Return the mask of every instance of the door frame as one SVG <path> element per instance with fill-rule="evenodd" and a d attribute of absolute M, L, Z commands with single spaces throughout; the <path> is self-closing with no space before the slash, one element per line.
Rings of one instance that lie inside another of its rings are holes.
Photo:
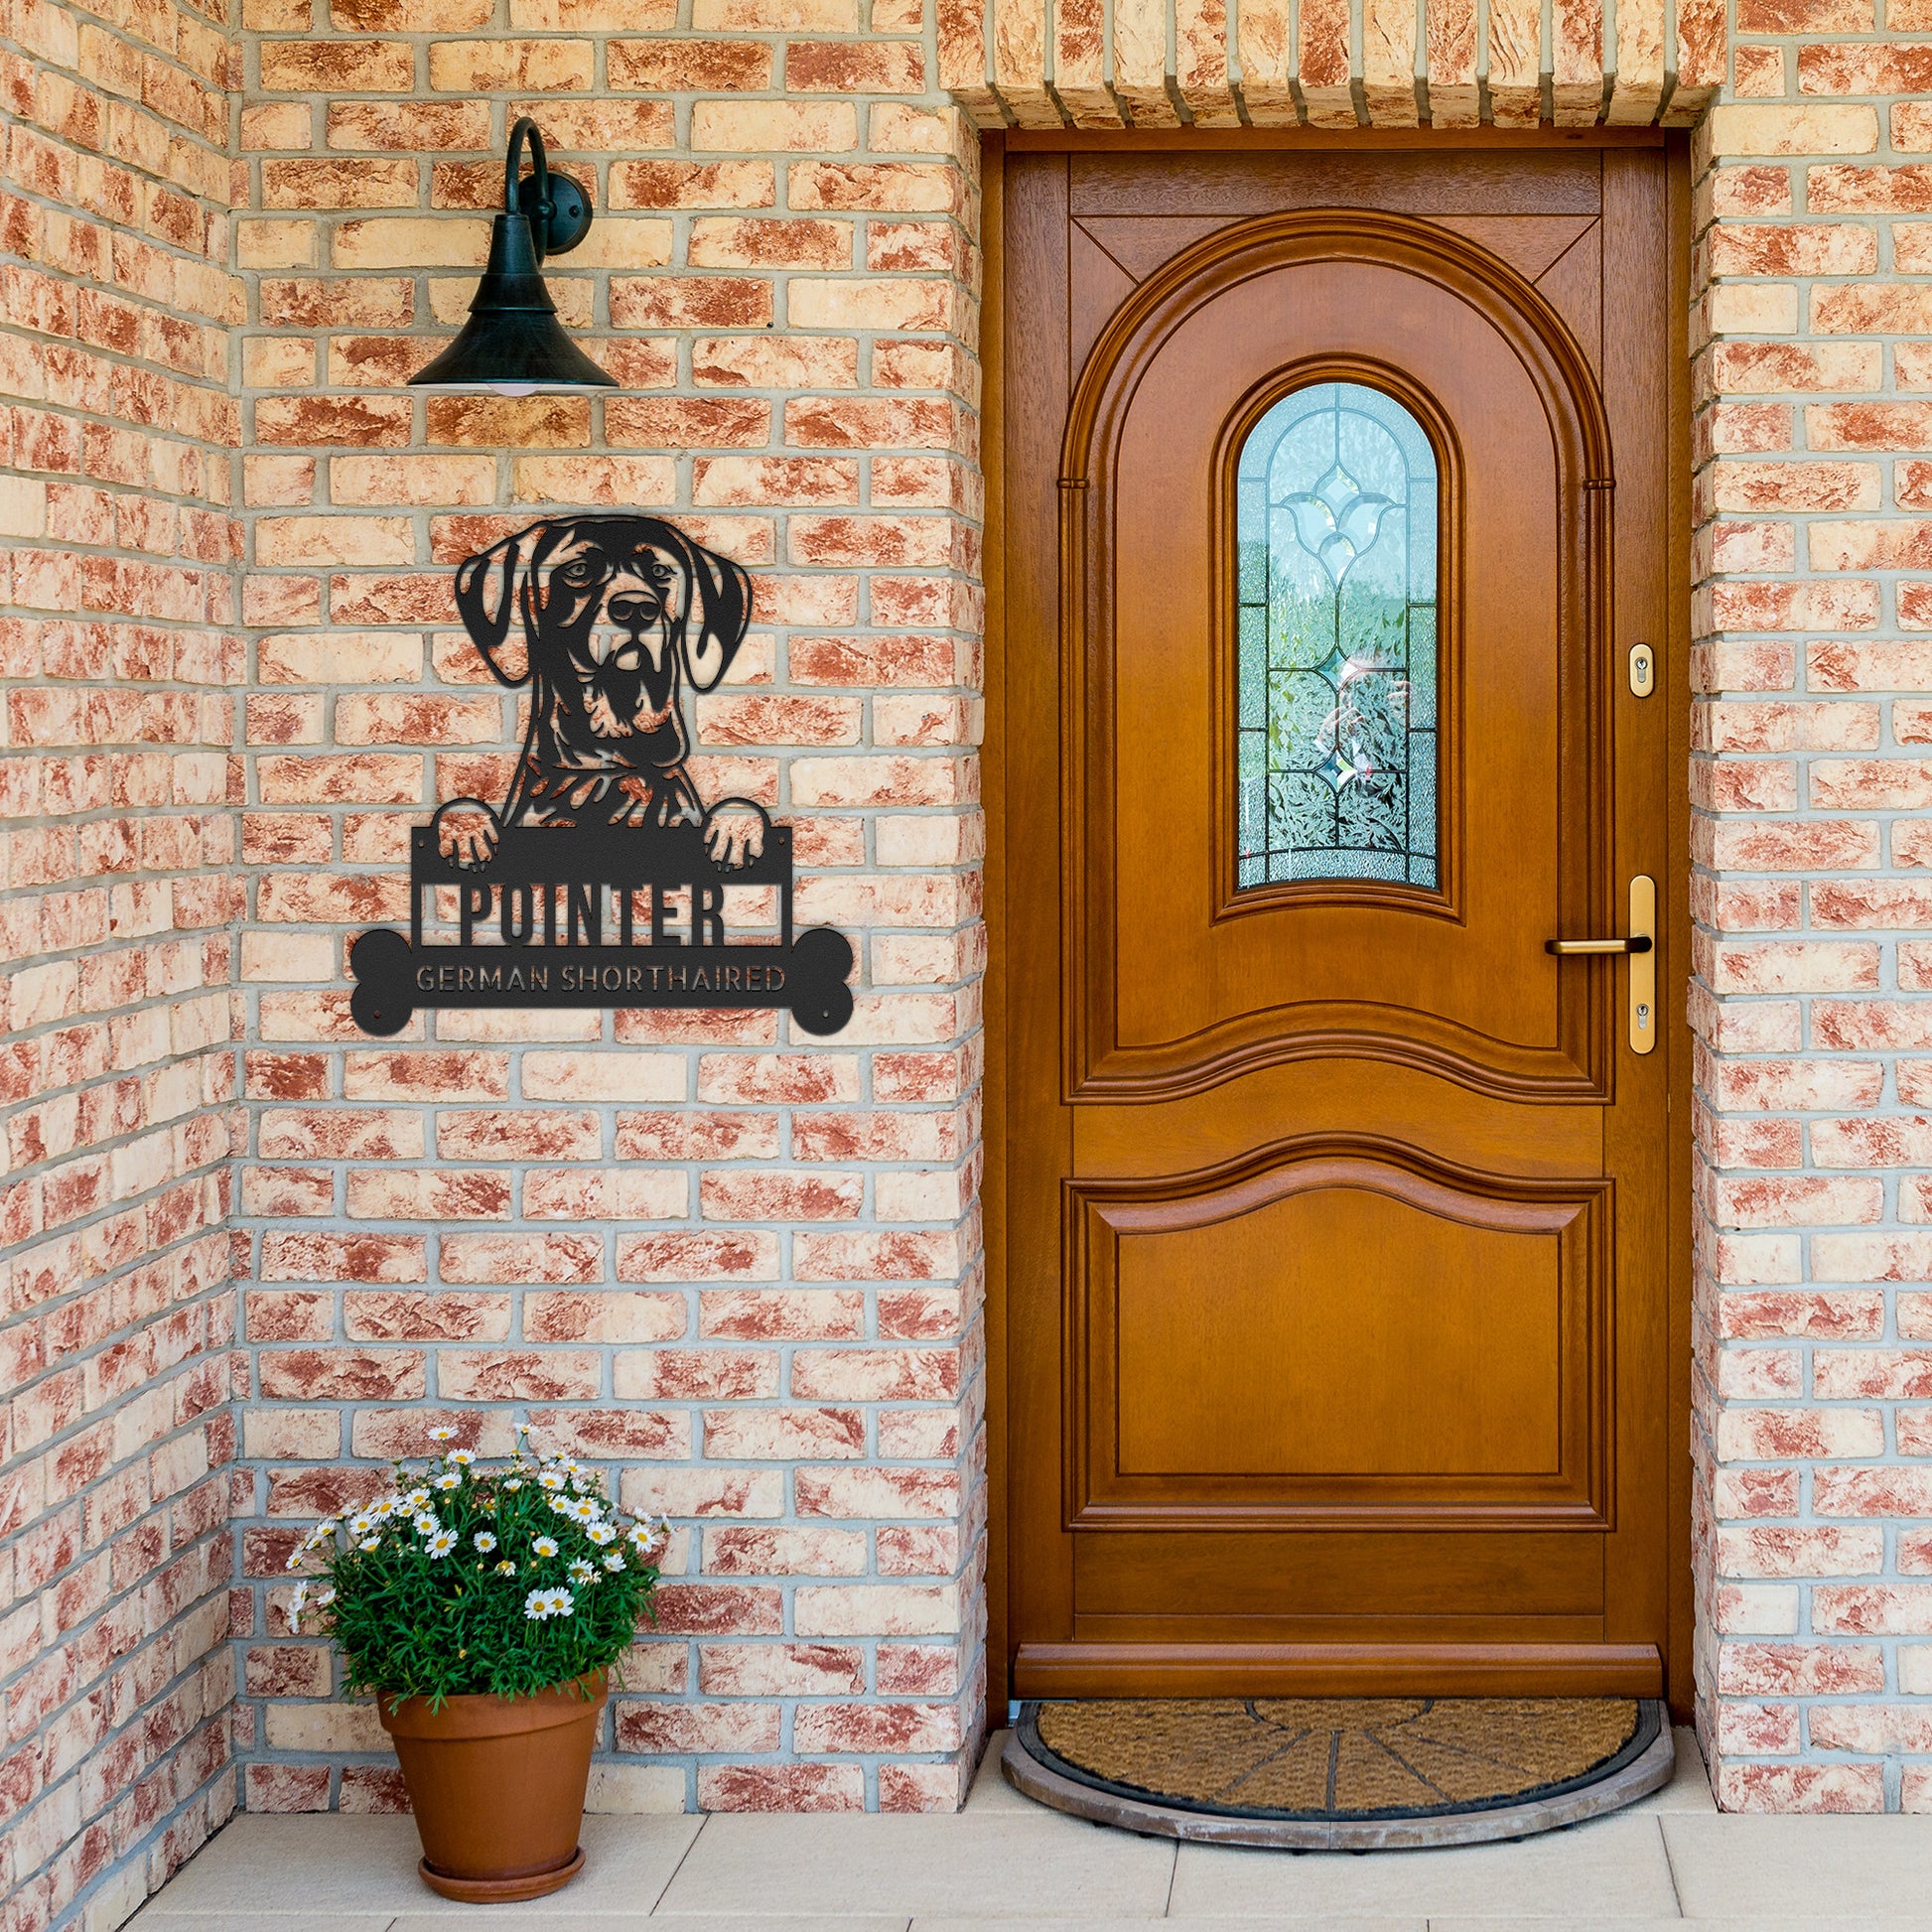
<path fill-rule="evenodd" d="M 989 1724 L 1002 1725 L 1009 1697 L 1011 1493 L 1026 1472 L 1013 1469 L 1008 1449 L 1006 1251 L 1008 1057 L 1014 1043 L 1007 1001 L 1005 669 L 1004 168 L 1008 153 L 1356 151 L 1663 147 L 1667 152 L 1670 299 L 1666 321 L 1670 353 L 1667 567 L 1673 589 L 1659 695 L 1669 706 L 1667 766 L 1673 782 L 1666 805 L 1669 845 L 1678 856 L 1662 894 L 1671 957 L 1684 963 L 1683 976 L 1660 990 L 1659 1011 L 1674 1015 L 1680 1041 L 1669 1079 L 1669 1408 L 1670 1418 L 1667 1697 L 1674 1718 L 1688 1723 L 1693 1701 L 1694 1580 L 1692 1566 L 1692 1042 L 1686 1011 L 1691 954 L 1690 860 L 1691 368 L 1688 333 L 1692 238 L 1688 134 L 1645 128 L 1499 130 L 1368 129 L 1338 133 L 1300 127 L 1263 130 L 993 131 L 982 136 L 981 463 L 985 491 L 982 794 L 986 821 L 985 907 L 989 946 L 984 983 L 983 1178 L 989 1521 L 986 1574 Z"/>

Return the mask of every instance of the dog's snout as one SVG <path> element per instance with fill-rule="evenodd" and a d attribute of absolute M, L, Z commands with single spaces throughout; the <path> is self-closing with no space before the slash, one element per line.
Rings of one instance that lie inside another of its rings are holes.
<path fill-rule="evenodd" d="M 644 590 L 626 590 L 611 595 L 606 604 L 606 613 L 614 622 L 635 632 L 656 621 L 663 611 L 661 601 L 654 593 Z"/>

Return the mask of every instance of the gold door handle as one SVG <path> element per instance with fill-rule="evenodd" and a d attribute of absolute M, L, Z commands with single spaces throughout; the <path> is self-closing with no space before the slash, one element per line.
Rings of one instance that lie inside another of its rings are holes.
<path fill-rule="evenodd" d="M 1628 1042 L 1633 1054 L 1649 1054 L 1656 1044 L 1656 989 L 1655 946 L 1656 895 L 1654 880 L 1646 875 L 1633 876 L 1629 888 L 1628 937 L 1546 941 L 1546 951 L 1556 956 L 1627 955 L 1629 959 L 1628 982 Z"/>
<path fill-rule="evenodd" d="M 1566 940 L 1554 939 L 1546 941 L 1546 952 L 1558 956 L 1586 956 L 1647 953 L 1652 950 L 1654 942 L 1651 936 L 1634 934 L 1628 937 Z"/>

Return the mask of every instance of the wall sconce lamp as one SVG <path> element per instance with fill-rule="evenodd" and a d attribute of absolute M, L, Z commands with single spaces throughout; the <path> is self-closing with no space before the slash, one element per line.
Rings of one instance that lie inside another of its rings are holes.
<path fill-rule="evenodd" d="M 581 350 L 563 331 L 539 270 L 546 256 L 568 252 L 582 241 L 592 222 L 591 205 L 575 180 L 549 172 L 542 135 L 531 119 L 522 116 L 511 129 L 505 168 L 504 211 L 494 217 L 488 256 L 465 326 L 448 347 L 410 380 L 410 386 L 463 391 L 487 390 L 510 396 L 618 387 L 616 380 Z M 534 172 L 519 179 L 519 155 L 527 137 Z"/>

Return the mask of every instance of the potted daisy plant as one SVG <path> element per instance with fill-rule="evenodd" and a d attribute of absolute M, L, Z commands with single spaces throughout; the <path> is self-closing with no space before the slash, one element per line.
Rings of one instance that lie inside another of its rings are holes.
<path fill-rule="evenodd" d="M 373 1696 L 398 1755 L 424 1849 L 421 1876 L 444 1896 L 476 1902 L 530 1899 L 565 1885 L 584 1863 L 578 1839 L 592 1756 L 611 1674 L 648 1614 L 669 1523 L 634 1520 L 611 1505 L 600 1474 L 569 1458 L 535 1452 L 522 1426 L 514 1456 L 490 1466 L 450 1443 L 454 1430 L 431 1431 L 440 1448 L 420 1467 L 398 1460 L 391 1492 L 318 1523 L 288 1561 L 298 1580 L 288 1611 L 291 1629 L 322 1628 L 342 1651 L 345 1693 Z"/>

